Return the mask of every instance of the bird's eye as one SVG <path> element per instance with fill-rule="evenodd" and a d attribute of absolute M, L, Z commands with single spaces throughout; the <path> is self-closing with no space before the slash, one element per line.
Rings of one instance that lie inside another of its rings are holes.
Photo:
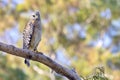
<path fill-rule="evenodd" d="M 35 17 L 35 15 L 32 16 Z"/>

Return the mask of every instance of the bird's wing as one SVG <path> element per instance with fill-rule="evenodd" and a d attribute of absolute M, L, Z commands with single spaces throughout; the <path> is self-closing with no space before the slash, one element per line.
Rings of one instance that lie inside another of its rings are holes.
<path fill-rule="evenodd" d="M 25 27 L 23 33 L 23 49 L 28 49 L 30 45 L 33 34 L 34 30 L 34 25 L 30 20 L 27 25 Z"/>

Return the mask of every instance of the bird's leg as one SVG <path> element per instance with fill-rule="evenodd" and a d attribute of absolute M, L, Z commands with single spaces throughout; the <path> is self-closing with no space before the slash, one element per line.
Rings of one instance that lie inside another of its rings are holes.
<path fill-rule="evenodd" d="M 38 53 L 38 51 L 35 47 L 34 52 Z"/>

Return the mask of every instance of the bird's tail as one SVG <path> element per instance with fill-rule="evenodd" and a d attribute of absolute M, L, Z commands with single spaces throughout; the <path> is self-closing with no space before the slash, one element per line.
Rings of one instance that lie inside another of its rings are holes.
<path fill-rule="evenodd" d="M 25 59 L 24 62 L 29 68 L 30 64 L 29 59 Z"/>

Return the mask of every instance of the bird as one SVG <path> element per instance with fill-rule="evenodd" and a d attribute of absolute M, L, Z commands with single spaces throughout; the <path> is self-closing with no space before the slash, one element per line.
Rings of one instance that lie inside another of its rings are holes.
<path fill-rule="evenodd" d="M 37 52 L 37 48 L 39 43 L 41 40 L 42 31 L 41 20 L 40 13 L 37 9 L 36 12 L 35 10 L 31 16 L 30 16 L 29 20 L 24 28 L 23 33 L 23 49 L 27 49 L 32 51 Z M 24 62 L 29 68 L 30 65 L 29 58 L 25 58 Z"/>

